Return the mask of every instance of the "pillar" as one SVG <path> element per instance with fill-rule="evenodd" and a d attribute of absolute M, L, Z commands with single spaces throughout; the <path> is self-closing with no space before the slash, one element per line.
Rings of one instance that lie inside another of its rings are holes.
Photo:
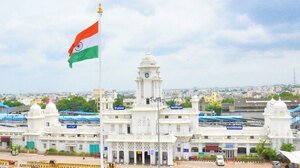
<path fill-rule="evenodd" d="M 128 143 L 124 143 L 124 162 L 125 164 L 129 164 L 129 156 Z"/>
<path fill-rule="evenodd" d="M 116 163 L 120 163 L 119 153 L 119 149 L 117 149 L 117 159 Z"/>
<path fill-rule="evenodd" d="M 134 151 L 133 149 L 134 153 L 134 164 L 137 164 L 137 158 L 136 145 L 137 144 L 133 143 Z"/>
<path fill-rule="evenodd" d="M 160 149 L 160 157 L 159 155 L 160 159 L 160 164 L 163 164 L 163 156 L 162 158 L 163 154 L 162 148 L 162 144 L 161 142 Z"/>
<path fill-rule="evenodd" d="M 137 164 L 137 154 L 135 148 L 134 151 L 134 164 Z"/>
<path fill-rule="evenodd" d="M 150 153 L 151 151 L 152 150 L 153 150 L 153 154 L 152 155 L 150 154 L 150 163 L 151 165 L 155 165 L 155 150 L 154 145 L 152 142 L 150 145 Z"/>
<path fill-rule="evenodd" d="M 250 145 L 248 144 L 246 144 L 246 155 L 249 155 L 250 153 Z"/>
<path fill-rule="evenodd" d="M 172 166 L 173 164 L 173 156 L 174 154 L 172 144 L 168 144 L 168 154 L 167 152 L 168 156 L 167 160 L 168 158 L 167 162 L 167 166 L 168 165 Z"/>
<path fill-rule="evenodd" d="M 108 156 L 108 161 L 109 163 L 113 163 L 112 151 L 111 144 L 112 143 L 109 143 L 108 148 L 108 154 L 107 158 Z"/>
<path fill-rule="evenodd" d="M 142 143 L 142 163 L 144 166 L 145 162 L 145 156 L 144 143 Z"/>

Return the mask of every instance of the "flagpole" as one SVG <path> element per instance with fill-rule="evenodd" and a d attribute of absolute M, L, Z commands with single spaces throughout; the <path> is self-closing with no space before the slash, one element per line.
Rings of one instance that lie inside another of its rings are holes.
<path fill-rule="evenodd" d="M 98 27 L 99 40 L 98 43 L 98 49 L 99 67 L 99 104 L 100 122 L 100 168 L 105 168 L 103 155 L 104 151 L 103 133 L 103 122 L 102 111 L 100 106 L 101 106 L 102 95 L 102 91 L 101 78 L 102 78 L 101 73 L 101 56 L 102 58 L 101 51 L 101 20 L 102 14 L 103 12 L 101 3 L 100 2 L 98 9 L 99 16 Z"/>

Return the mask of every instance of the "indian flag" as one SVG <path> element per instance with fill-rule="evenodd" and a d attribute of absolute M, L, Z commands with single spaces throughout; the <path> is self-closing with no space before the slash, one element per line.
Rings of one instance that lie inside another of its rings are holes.
<path fill-rule="evenodd" d="M 74 42 L 70 48 L 68 52 L 69 52 L 69 60 L 68 60 L 70 68 L 72 68 L 72 64 L 76 62 L 82 61 L 88 59 L 97 58 L 98 56 L 98 43 L 99 39 L 98 30 L 98 21 L 91 26 L 84 30 L 78 34 L 77 35 Z"/>

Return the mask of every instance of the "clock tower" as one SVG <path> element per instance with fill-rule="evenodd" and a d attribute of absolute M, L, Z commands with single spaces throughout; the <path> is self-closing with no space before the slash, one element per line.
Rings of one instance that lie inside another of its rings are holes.
<path fill-rule="evenodd" d="M 142 60 L 139 66 L 138 67 L 138 75 L 136 80 L 137 88 L 136 97 L 137 105 L 147 105 L 152 104 L 152 100 L 162 96 L 162 90 L 161 85 L 162 81 L 160 77 L 160 70 L 159 72 L 160 67 L 158 66 L 154 56 L 150 54 L 147 53 Z"/>

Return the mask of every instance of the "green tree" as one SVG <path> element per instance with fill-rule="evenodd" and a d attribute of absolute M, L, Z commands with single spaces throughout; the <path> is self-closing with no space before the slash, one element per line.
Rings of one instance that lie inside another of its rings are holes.
<path fill-rule="evenodd" d="M 293 144 L 289 143 L 283 143 L 281 146 L 280 150 L 283 151 L 291 152 L 295 150 L 295 146 Z"/>
<path fill-rule="evenodd" d="M 90 100 L 88 101 L 84 104 L 83 105 L 81 108 L 83 111 L 88 112 L 98 112 L 97 106 L 96 105 L 96 101 L 94 100 Z"/>
<path fill-rule="evenodd" d="M 276 151 L 269 147 L 266 147 L 265 144 L 266 140 L 263 141 L 257 144 L 256 149 L 258 156 L 267 160 L 271 160 L 275 159 L 276 155 L 277 155 L 276 152 Z"/>
<path fill-rule="evenodd" d="M 82 108 L 83 106 L 86 102 L 86 101 L 83 97 L 79 96 L 72 96 L 70 99 L 70 105 L 69 103 L 70 107 L 70 110 L 74 111 L 83 110 Z"/>
<path fill-rule="evenodd" d="M 118 94 L 118 96 L 114 101 L 113 105 L 116 106 L 123 106 L 123 104 L 124 96 L 119 96 Z"/>
<path fill-rule="evenodd" d="M 215 103 L 210 103 L 209 106 L 208 106 L 204 109 L 207 111 L 215 111 L 217 116 L 220 116 L 221 114 L 222 107 L 220 103 L 218 102 L 213 102 Z"/>
<path fill-rule="evenodd" d="M 285 91 L 286 92 L 283 92 L 279 94 L 274 94 L 268 97 L 268 99 L 274 98 L 275 99 L 279 99 L 279 98 L 288 100 L 299 99 L 300 97 L 300 95 L 295 95 L 289 92 Z"/>
<path fill-rule="evenodd" d="M 222 103 L 229 103 L 233 104 L 234 103 L 234 99 L 232 98 L 226 98 L 222 100 Z"/>
<path fill-rule="evenodd" d="M 66 98 L 62 98 L 64 99 L 59 99 L 56 104 L 57 108 L 59 111 L 70 110 L 70 100 Z"/>
<path fill-rule="evenodd" d="M 183 102 L 181 105 L 183 108 L 188 108 L 192 107 L 192 102 L 191 104 L 190 98 L 185 98 L 184 104 Z"/>
<path fill-rule="evenodd" d="M 6 100 L 3 102 L 4 104 L 9 106 L 12 107 L 24 106 L 24 104 L 20 102 L 15 99 L 10 99 L 12 100 Z"/>
<path fill-rule="evenodd" d="M 176 103 L 174 99 L 170 99 L 172 100 L 166 101 L 166 103 L 169 107 L 172 106 L 176 105 Z"/>

